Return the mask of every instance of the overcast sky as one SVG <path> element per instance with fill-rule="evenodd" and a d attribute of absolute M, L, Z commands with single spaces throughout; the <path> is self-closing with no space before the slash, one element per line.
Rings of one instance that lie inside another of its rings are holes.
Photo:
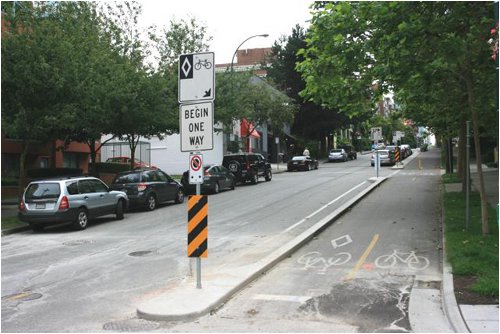
<path fill-rule="evenodd" d="M 302 27 L 309 27 L 307 22 L 311 17 L 309 7 L 313 0 L 205 0 L 170 0 L 166 1 L 146 0 L 139 0 L 143 5 L 142 20 L 142 25 L 147 26 L 154 24 L 168 27 L 171 19 L 179 20 L 194 17 L 199 24 L 207 26 L 207 34 L 213 37 L 210 50 L 215 53 L 215 60 L 216 64 L 229 63 L 237 47 L 248 37 L 258 34 L 269 34 L 268 38 L 260 37 L 252 38 L 239 49 L 271 47 L 282 35 L 290 35 L 294 26 L 299 23 Z"/>

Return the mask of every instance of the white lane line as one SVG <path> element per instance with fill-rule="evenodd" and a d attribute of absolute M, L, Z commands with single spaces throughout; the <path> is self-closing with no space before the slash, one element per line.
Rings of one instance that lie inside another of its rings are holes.
<path fill-rule="evenodd" d="M 311 297 L 305 296 L 283 295 L 273 295 L 261 294 L 257 294 L 252 297 L 252 299 L 256 300 L 275 301 L 281 301 L 292 302 L 303 303 L 310 299 L 311 299 Z"/>
<path fill-rule="evenodd" d="M 339 196 L 323 206 L 306 217 L 298 222 L 289 227 L 281 233 L 286 233 L 290 231 L 312 217 L 325 209 L 351 192 L 355 190 L 365 184 L 368 181 L 365 181 L 352 188 L 343 194 Z"/>

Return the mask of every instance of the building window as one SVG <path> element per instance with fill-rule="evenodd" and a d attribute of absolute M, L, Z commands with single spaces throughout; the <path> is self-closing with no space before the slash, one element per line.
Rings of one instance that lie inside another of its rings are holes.
<path fill-rule="evenodd" d="M 63 167 L 70 168 L 79 168 L 78 158 L 78 154 L 77 153 L 65 152 L 63 154 Z"/>
<path fill-rule="evenodd" d="M 1 160 L 2 178 L 7 177 L 19 177 L 19 169 L 20 155 L 18 154 L 14 154 L 2 153 L 1 158 Z"/>
<path fill-rule="evenodd" d="M 49 164 L 49 158 L 47 157 L 40 157 L 40 168 L 48 168 Z"/>

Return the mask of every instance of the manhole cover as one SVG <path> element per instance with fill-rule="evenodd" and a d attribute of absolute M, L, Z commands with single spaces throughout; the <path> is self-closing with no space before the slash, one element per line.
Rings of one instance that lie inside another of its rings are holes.
<path fill-rule="evenodd" d="M 42 297 L 42 294 L 38 293 L 34 293 L 27 291 L 29 292 L 25 292 L 4 296 L 3 295 L 2 300 L 11 301 L 29 301 L 38 299 Z"/>
<path fill-rule="evenodd" d="M 105 330 L 121 332 L 141 332 L 154 330 L 160 327 L 159 323 L 145 320 L 143 319 L 129 319 L 125 320 L 110 322 L 103 325 L 103 329 Z"/>
<path fill-rule="evenodd" d="M 64 242 L 63 245 L 68 246 L 76 246 L 88 244 L 92 244 L 96 242 L 92 240 L 74 240 L 72 241 Z"/>

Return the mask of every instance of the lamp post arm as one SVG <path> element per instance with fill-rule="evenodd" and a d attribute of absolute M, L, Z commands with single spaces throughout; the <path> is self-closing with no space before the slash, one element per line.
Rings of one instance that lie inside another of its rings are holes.
<path fill-rule="evenodd" d="M 232 57 L 231 66 L 231 72 L 233 72 L 233 69 L 234 59 L 237 53 L 237 52 L 242 45 L 247 41 L 252 38 L 257 37 L 267 37 L 270 35 L 266 34 L 261 34 L 257 35 L 254 35 L 249 37 L 242 42 L 236 49 Z"/>

